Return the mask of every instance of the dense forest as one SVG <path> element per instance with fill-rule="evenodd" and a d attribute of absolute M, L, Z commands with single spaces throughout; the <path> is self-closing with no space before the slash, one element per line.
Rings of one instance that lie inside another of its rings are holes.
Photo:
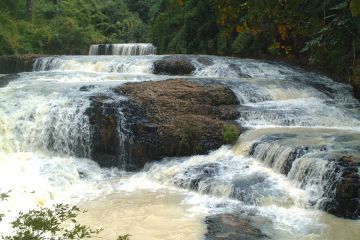
<path fill-rule="evenodd" d="M 360 71 L 360 62 L 357 57 L 360 53 L 360 0 L 254 0 L 90 0 L 1 0 L 0 5 L 0 55 L 11 54 L 86 54 L 91 43 L 153 42 L 158 48 L 158 53 L 210 54 L 286 60 L 310 65 L 344 79 L 356 78 Z"/>

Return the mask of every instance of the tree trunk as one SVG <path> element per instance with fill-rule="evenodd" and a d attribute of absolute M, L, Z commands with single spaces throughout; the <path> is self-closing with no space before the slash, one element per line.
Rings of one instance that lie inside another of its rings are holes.
<path fill-rule="evenodd" d="M 27 17 L 28 21 L 32 21 L 33 9 L 33 4 L 34 0 L 26 0 L 27 2 L 26 1 L 27 5 L 26 3 L 27 10 L 26 8 L 27 12 Z"/>
<path fill-rule="evenodd" d="M 59 6 L 60 0 L 57 0 L 56 3 L 56 12 L 58 16 L 59 14 Z"/>

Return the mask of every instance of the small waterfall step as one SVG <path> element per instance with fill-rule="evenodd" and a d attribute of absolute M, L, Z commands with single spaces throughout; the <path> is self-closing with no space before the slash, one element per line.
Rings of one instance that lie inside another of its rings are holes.
<path fill-rule="evenodd" d="M 325 129 L 318 129 L 315 133 L 312 128 L 288 129 L 274 129 L 255 130 L 249 132 L 240 137 L 239 146 L 247 148 L 247 154 L 252 157 L 259 160 L 276 171 L 285 175 L 300 188 L 311 192 L 310 204 L 314 205 L 318 208 L 337 216 L 349 218 L 359 218 L 358 208 L 360 210 L 359 197 L 360 199 L 359 191 L 360 187 L 359 172 L 360 163 L 355 160 L 359 158 L 360 154 L 357 144 L 360 138 L 360 133 L 341 130 Z"/>
<path fill-rule="evenodd" d="M 125 44 L 95 44 L 90 46 L 89 55 L 127 55 L 125 56 L 134 55 L 155 55 L 156 53 L 156 48 L 153 44 L 147 43 L 129 43 Z"/>

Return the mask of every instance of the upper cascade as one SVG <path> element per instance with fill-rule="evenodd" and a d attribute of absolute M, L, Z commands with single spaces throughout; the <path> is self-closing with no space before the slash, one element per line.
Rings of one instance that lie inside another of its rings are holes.
<path fill-rule="evenodd" d="M 155 55 L 156 53 L 156 48 L 153 44 L 147 43 L 129 43 L 127 44 L 95 44 L 90 46 L 89 55 Z"/>

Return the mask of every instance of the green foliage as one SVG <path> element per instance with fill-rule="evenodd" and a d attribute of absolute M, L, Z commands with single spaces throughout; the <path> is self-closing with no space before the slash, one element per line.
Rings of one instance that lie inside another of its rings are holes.
<path fill-rule="evenodd" d="M 360 0 L 351 0 L 350 7 L 351 7 L 351 11 L 353 16 L 358 16 L 360 13 Z"/>
<path fill-rule="evenodd" d="M 244 32 L 239 33 L 235 39 L 232 44 L 232 49 L 234 53 L 248 55 L 250 54 L 251 44 L 253 40 L 252 35 L 250 34 L 251 33 L 246 31 Z"/>
<path fill-rule="evenodd" d="M 233 125 L 227 125 L 224 127 L 223 134 L 223 140 L 224 144 L 233 144 L 237 141 L 240 134 L 240 131 L 238 127 Z"/>
<path fill-rule="evenodd" d="M 20 212 L 16 220 L 11 223 L 12 227 L 15 231 L 14 235 L 2 237 L 2 239 L 7 240 L 64 240 L 73 239 L 77 240 L 91 237 L 99 233 L 102 229 L 96 229 L 94 230 L 85 225 L 78 224 L 76 218 L 80 210 L 75 206 L 72 207 L 68 205 L 57 204 L 54 209 L 46 208 L 42 208 L 39 210 L 31 210 L 27 213 Z M 66 225 L 73 225 L 70 227 L 66 227 Z"/>
<path fill-rule="evenodd" d="M 354 69 L 355 63 L 360 53 L 360 0 L 346 0 L 306 1 L 298 0 L 290 1 L 268 0 L 182 0 L 159 0 L 150 10 L 151 25 L 149 31 L 149 39 L 157 45 L 160 53 L 180 53 L 230 55 L 261 58 L 265 56 L 287 59 L 297 59 L 328 71 L 339 77 L 347 77 L 351 75 Z"/>
<path fill-rule="evenodd" d="M 61 0 L 57 6 L 57 1 L 43 0 L 33 0 L 33 9 L 31 21 L 27 18 L 26 0 L 4 0 L 0 2 L 0 55 L 9 54 L 25 54 L 29 53 L 44 54 L 86 54 L 91 44 L 96 43 L 141 42 L 145 40 L 147 26 L 140 17 L 140 13 L 129 11 L 128 6 L 124 0 Z M 134 8 L 133 4 L 140 1 L 128 2 L 130 6 Z M 145 5 L 152 1 L 143 1 Z M 147 7 L 142 11 L 148 11 Z"/>
<path fill-rule="evenodd" d="M 0 193 L 0 202 L 3 201 L 7 200 L 7 198 L 9 198 L 8 191 L 8 193 Z M 0 221 L 1 223 L 2 219 L 5 215 L 1 213 L 0 214 Z"/>
<path fill-rule="evenodd" d="M 81 211 L 78 207 L 62 204 L 57 204 L 53 209 L 47 208 L 42 208 L 39 210 L 30 210 L 29 212 L 25 213 L 20 212 L 18 217 L 11 224 L 15 232 L 12 236 L 1 236 L 1 239 L 6 240 L 68 240 L 72 239 L 73 240 L 88 239 L 94 237 L 102 231 L 102 229 L 92 229 L 86 225 L 82 225 L 77 222 L 76 218 Z M 10 191 L 6 193 L 0 193 L 0 202 L 6 200 L 9 196 Z M 125 234 L 127 235 L 118 236 L 117 240 L 130 240 L 130 234 Z M 4 215 L 5 214 L 0 214 L 0 223 Z"/>
<path fill-rule="evenodd" d="M 31 22 L 27 17 L 26 0 L 1 0 L 0 7 L 0 55 L 7 54 L 43 53 L 48 54 L 86 54 L 91 43 L 151 42 L 158 46 L 158 53 L 210 54 L 262 58 L 266 56 L 300 61 L 323 69 L 339 77 L 348 77 L 353 73 L 360 51 L 360 0 L 318 0 L 310 1 L 296 0 L 292 1 L 266 0 L 112 0 L 60 0 L 58 6 L 56 0 L 34 0 Z"/>
<path fill-rule="evenodd" d="M 181 150 L 186 149 L 190 149 L 190 147 L 193 135 L 193 130 L 191 125 L 191 121 L 189 120 L 188 120 L 181 123 L 180 132 L 180 140 Z"/>
<path fill-rule="evenodd" d="M 182 154 L 187 153 L 197 153 L 202 152 L 203 148 L 202 147 L 198 142 L 197 144 L 197 137 L 198 133 L 194 126 L 192 122 L 193 120 L 191 115 L 188 115 L 186 120 L 181 123 L 180 128 L 180 139 L 179 154 L 182 153 Z"/>
<path fill-rule="evenodd" d="M 118 240 L 130 240 L 130 235 L 129 234 L 125 234 L 127 235 L 120 236 L 116 239 Z"/>

